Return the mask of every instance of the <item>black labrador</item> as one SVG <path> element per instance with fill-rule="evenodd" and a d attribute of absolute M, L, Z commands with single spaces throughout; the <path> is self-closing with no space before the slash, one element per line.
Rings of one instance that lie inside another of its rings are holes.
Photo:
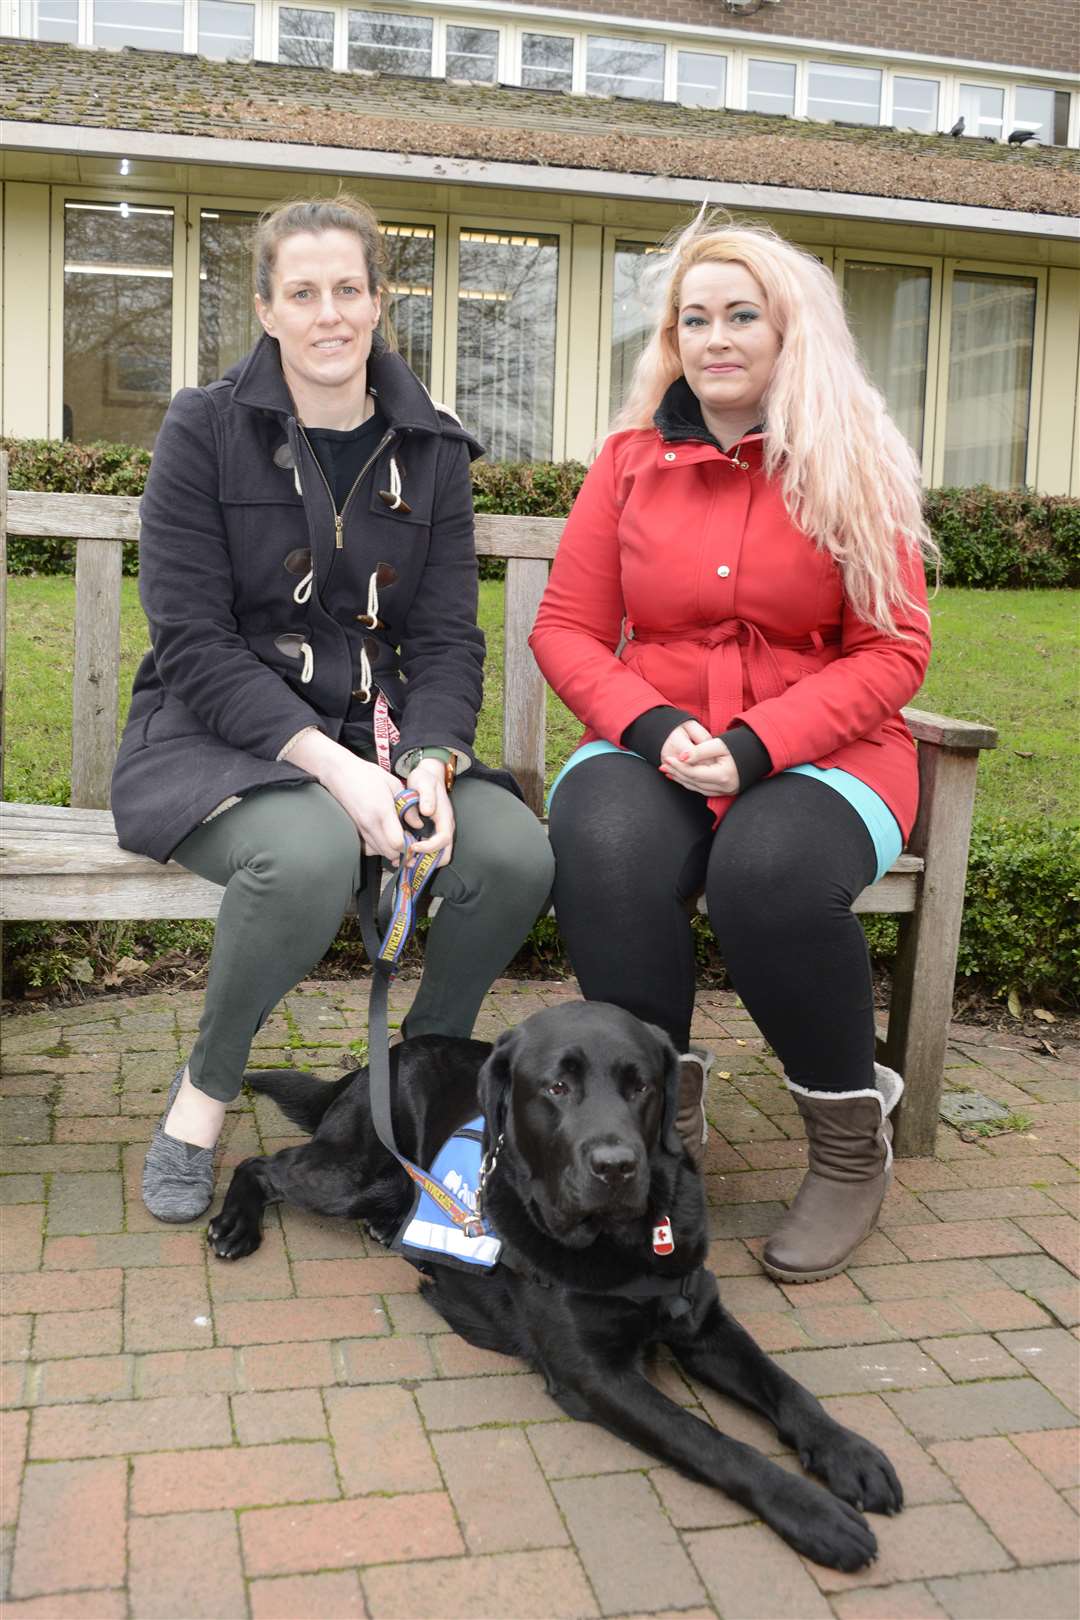
<path fill-rule="evenodd" d="M 691 1477 L 718 1487 L 755 1512 L 797 1550 L 822 1564 L 851 1572 L 876 1557 L 876 1539 L 859 1509 L 895 1513 L 903 1492 L 891 1464 L 879 1449 L 832 1419 L 813 1396 L 768 1358 L 719 1303 L 716 1279 L 704 1266 L 707 1239 L 704 1189 L 674 1131 L 678 1055 L 663 1032 L 610 1005 L 577 1003 L 537 1012 L 493 1044 L 434 1036 L 407 1040 L 391 1053 L 394 1131 L 401 1151 L 426 1167 L 450 1134 L 482 1110 L 487 1151 L 497 1156 L 483 1193 L 483 1214 L 503 1242 L 500 1262 L 484 1276 L 437 1262 L 423 1265 L 425 1295 L 456 1331 L 472 1344 L 524 1358 L 544 1374 L 550 1394 L 572 1417 L 593 1420 Z M 251 1086 L 274 1097 L 287 1116 L 314 1134 L 309 1143 L 241 1163 L 207 1238 L 221 1259 L 238 1259 L 259 1247 L 264 1206 L 282 1200 L 320 1214 L 363 1220 L 382 1242 L 394 1235 L 412 1207 L 413 1185 L 373 1132 L 365 1069 L 332 1084 L 287 1071 L 248 1075 Z M 658 1390 L 640 1370 L 646 1350 L 667 1344 L 686 1373 L 765 1416 L 827 1490 L 702 1422 Z"/>

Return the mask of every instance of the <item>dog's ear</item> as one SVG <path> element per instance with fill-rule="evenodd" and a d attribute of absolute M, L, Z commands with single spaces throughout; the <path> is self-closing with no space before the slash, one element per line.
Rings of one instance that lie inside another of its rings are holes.
<path fill-rule="evenodd" d="M 663 1147 L 680 1158 L 685 1150 L 676 1126 L 681 1070 L 679 1055 L 668 1034 L 658 1026 L 646 1023 L 645 1027 L 657 1043 L 656 1060 L 662 1078 L 664 1091 L 664 1108 L 661 1135 Z"/>
<path fill-rule="evenodd" d="M 511 1080 L 513 1054 L 517 1044 L 517 1030 L 504 1030 L 497 1038 L 491 1052 L 480 1070 L 478 1077 L 478 1100 L 485 1119 L 485 1151 L 491 1151 L 506 1127 Z"/>

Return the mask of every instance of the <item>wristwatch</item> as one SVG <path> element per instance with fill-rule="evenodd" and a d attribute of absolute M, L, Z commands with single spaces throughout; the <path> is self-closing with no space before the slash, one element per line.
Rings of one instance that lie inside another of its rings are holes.
<path fill-rule="evenodd" d="M 443 763 L 445 772 L 445 786 L 448 793 L 452 790 L 457 772 L 456 755 L 452 750 L 443 747 L 429 746 L 413 750 L 398 761 L 397 771 L 406 777 L 417 764 L 426 759 L 433 759 Z"/>

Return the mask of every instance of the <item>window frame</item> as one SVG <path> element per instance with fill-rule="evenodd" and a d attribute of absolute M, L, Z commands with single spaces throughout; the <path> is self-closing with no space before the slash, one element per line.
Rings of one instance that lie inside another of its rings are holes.
<path fill-rule="evenodd" d="M 506 82 L 543 94 L 584 93 L 585 65 L 584 31 L 559 24 L 548 25 L 541 13 L 535 22 L 518 22 L 506 30 L 509 62 Z M 523 39 L 526 34 L 538 34 L 571 40 L 573 49 L 571 71 L 571 82 L 569 92 L 547 91 L 539 87 L 524 87 L 523 82 Z"/>
<path fill-rule="evenodd" d="M 883 125 L 886 100 L 886 82 L 888 75 L 885 65 L 880 62 L 832 58 L 824 55 L 808 57 L 799 64 L 796 86 L 796 107 L 800 107 L 799 78 L 804 80 L 801 99 L 802 113 L 797 115 L 817 123 L 842 123 L 845 127 L 862 128 L 879 128 Z M 810 77 L 812 68 L 828 68 L 878 74 L 878 121 L 872 122 L 812 118 L 808 111 L 810 96 Z"/>
<path fill-rule="evenodd" d="M 65 210 L 68 203 L 94 203 L 118 208 L 121 203 L 170 209 L 173 218 L 172 305 L 170 368 L 170 399 L 185 382 L 185 369 L 187 313 L 186 282 L 189 262 L 187 216 L 184 193 L 137 189 L 122 189 L 107 180 L 97 186 L 54 185 L 52 189 L 49 335 L 50 355 L 56 358 L 49 365 L 48 418 L 50 436 L 59 439 L 63 437 L 65 284 Z"/>
<path fill-rule="evenodd" d="M 457 410 L 456 393 L 460 230 L 465 229 L 490 230 L 513 234 L 537 234 L 557 237 L 559 244 L 558 274 L 556 284 L 556 317 L 551 460 L 564 460 L 566 439 L 571 267 L 573 225 L 564 221 L 544 221 L 531 216 L 523 218 L 451 212 L 446 215 L 447 244 L 445 300 L 443 308 L 444 349 L 443 390 L 442 398 L 452 410 Z M 433 355 L 433 381 L 436 374 Z"/>
<path fill-rule="evenodd" d="M 845 298 L 845 278 L 848 264 L 873 263 L 915 267 L 929 270 L 931 276 L 926 359 L 926 389 L 923 413 L 923 441 L 921 447 L 912 447 L 920 461 L 924 482 L 929 483 L 929 473 L 936 437 L 940 375 L 940 347 L 944 329 L 942 321 L 944 271 L 942 257 L 928 254 L 908 254 L 886 250 L 862 250 L 844 247 L 835 249 L 833 271 L 841 297 Z"/>
<path fill-rule="evenodd" d="M 445 18 L 433 11 L 430 13 L 403 0 L 403 5 L 370 3 L 366 0 L 327 0 L 336 9 L 336 35 L 341 37 L 341 71 L 355 73 L 372 70 L 350 68 L 348 64 L 349 31 L 348 20 L 350 12 L 355 11 L 368 15 L 391 17 L 412 17 L 432 23 L 430 68 L 427 75 L 402 74 L 401 76 L 429 82 L 445 76 Z"/>
<path fill-rule="evenodd" d="M 885 127 L 896 128 L 895 98 L 896 94 L 896 80 L 901 79 L 911 79 L 934 83 L 938 91 L 935 130 L 917 133 L 940 133 L 943 125 L 943 112 L 948 94 L 948 83 L 944 76 L 911 68 L 900 69 L 895 66 L 886 72 L 882 101 L 882 122 Z"/>
<path fill-rule="evenodd" d="M 275 64 L 287 66 L 301 65 L 283 61 L 280 54 L 281 32 L 281 11 L 285 9 L 330 13 L 334 21 L 334 30 L 331 40 L 332 49 L 329 71 L 344 71 L 343 55 L 347 41 L 347 26 L 345 22 L 348 7 L 337 4 L 337 0 L 275 0 L 271 9 L 272 23 L 272 60 Z M 256 45 L 258 41 L 258 24 L 256 30 Z"/>
<path fill-rule="evenodd" d="M 948 407 L 948 385 L 951 356 L 951 333 L 954 278 L 958 272 L 1036 282 L 1025 462 L 1022 485 L 1037 489 L 1041 402 L 1047 308 L 1048 271 L 1045 266 L 1019 265 L 1013 262 L 945 257 L 943 261 L 943 291 L 941 311 L 937 397 L 940 405 L 933 440 L 930 477 L 927 481 L 931 487 L 941 487 L 943 483 Z"/>
<path fill-rule="evenodd" d="M 668 44 L 664 100 L 676 105 L 698 110 L 722 111 L 733 105 L 731 98 L 735 70 L 733 60 L 737 52 L 731 49 L 715 49 L 680 40 Z M 701 56 L 717 57 L 725 61 L 724 82 L 724 92 L 719 109 L 702 108 L 699 104 L 682 103 L 678 97 L 679 75 L 679 56 L 681 52 Z"/>

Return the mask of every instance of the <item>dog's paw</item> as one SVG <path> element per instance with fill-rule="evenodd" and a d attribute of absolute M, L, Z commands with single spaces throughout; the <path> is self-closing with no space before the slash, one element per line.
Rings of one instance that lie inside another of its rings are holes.
<path fill-rule="evenodd" d="M 253 1220 L 239 1210 L 231 1210 L 227 1207 L 209 1223 L 207 1230 L 207 1242 L 216 1256 L 225 1260 L 235 1260 L 254 1253 L 261 1244 L 261 1228 L 258 1219 Z"/>
<path fill-rule="evenodd" d="M 837 1497 L 861 1510 L 891 1514 L 899 1512 L 903 1505 L 903 1490 L 892 1464 L 878 1447 L 850 1430 L 838 1426 L 800 1449 L 800 1460 L 803 1466 L 822 1480 Z"/>
<path fill-rule="evenodd" d="M 825 1566 L 850 1573 L 863 1569 L 877 1556 L 877 1542 L 869 1524 L 852 1506 L 797 1475 L 788 1475 L 771 1488 L 768 1501 L 760 1510 L 764 1518 L 796 1551 Z"/>

